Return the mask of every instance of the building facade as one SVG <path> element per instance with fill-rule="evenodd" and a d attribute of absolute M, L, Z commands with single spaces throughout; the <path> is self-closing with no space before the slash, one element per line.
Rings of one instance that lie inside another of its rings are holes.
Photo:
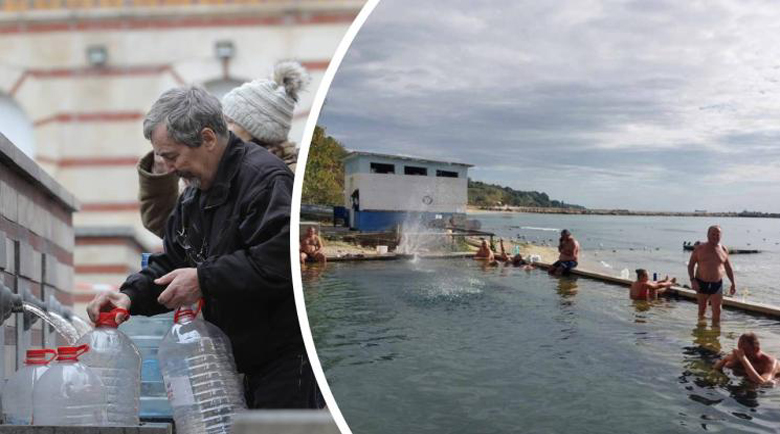
<path fill-rule="evenodd" d="M 299 142 L 317 88 L 339 42 L 364 3 L 359 0 L 0 0 L 0 131 L 78 199 L 82 209 L 72 217 L 76 235 L 73 265 L 75 273 L 74 288 L 89 298 L 95 291 L 116 288 L 128 274 L 138 270 L 141 252 L 161 249 L 161 241 L 141 226 L 139 212 L 136 162 L 152 148 L 142 135 L 142 119 L 157 97 L 170 87 L 193 84 L 203 86 L 218 96 L 247 80 L 269 77 L 276 62 L 286 59 L 299 60 L 308 70 L 312 79 L 307 91 L 302 93 L 295 112 L 290 139 Z M 84 316 L 83 303 L 78 302 L 76 310 Z"/>
<path fill-rule="evenodd" d="M 445 221 L 454 216 L 465 216 L 467 204 L 468 170 L 473 165 L 367 152 L 352 152 L 344 159 L 345 177 L 345 206 L 350 212 L 350 228 L 363 231 L 382 231 L 391 229 L 411 217 L 421 220 L 425 222 L 440 219 Z"/>

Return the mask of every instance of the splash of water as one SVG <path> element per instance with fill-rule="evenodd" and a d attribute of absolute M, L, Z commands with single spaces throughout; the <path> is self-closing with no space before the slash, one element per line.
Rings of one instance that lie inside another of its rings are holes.
<path fill-rule="evenodd" d="M 62 317 L 58 315 L 52 315 L 41 308 L 29 302 L 22 302 L 22 312 L 34 315 L 40 318 L 52 327 L 53 327 L 56 332 L 65 338 L 69 345 L 75 344 L 79 338 L 76 328 L 69 323 Z"/>
<path fill-rule="evenodd" d="M 404 254 L 415 255 L 415 258 L 421 247 L 421 238 L 419 235 L 423 230 L 422 225 L 419 219 L 412 219 L 408 215 L 401 227 L 400 240 L 399 244 L 396 250 L 399 253 Z"/>
<path fill-rule="evenodd" d="M 420 254 L 444 249 L 450 241 L 450 237 L 444 230 L 427 227 L 422 221 L 420 217 L 408 216 L 401 226 L 400 241 L 396 251 L 397 253 L 411 255 L 413 256 L 413 261 L 417 260 Z"/>
<path fill-rule="evenodd" d="M 77 331 L 78 336 L 80 337 L 89 332 L 94 328 L 91 325 L 85 321 L 80 317 L 72 313 L 71 317 L 71 321 L 72 325 Z"/>

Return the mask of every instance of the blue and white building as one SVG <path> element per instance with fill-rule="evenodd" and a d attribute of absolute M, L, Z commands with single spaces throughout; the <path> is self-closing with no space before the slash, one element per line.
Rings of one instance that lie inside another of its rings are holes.
<path fill-rule="evenodd" d="M 403 156 L 356 151 L 349 154 L 344 160 L 345 174 L 345 205 L 350 211 L 350 228 L 364 231 L 381 231 L 391 229 L 410 218 L 419 218 L 424 221 L 439 219 L 448 219 L 453 216 L 465 216 L 467 204 L 468 170 L 472 165 L 460 163 L 430 160 Z"/>

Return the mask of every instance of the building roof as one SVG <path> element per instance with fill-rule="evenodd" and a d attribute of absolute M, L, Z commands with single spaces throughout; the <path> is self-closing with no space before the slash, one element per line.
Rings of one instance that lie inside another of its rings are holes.
<path fill-rule="evenodd" d="M 369 156 L 409 161 L 444 164 L 461 166 L 468 167 L 474 167 L 474 165 L 456 162 L 451 162 L 439 160 L 435 160 L 415 157 L 402 155 L 396 155 L 362 151 L 350 151 L 345 160 L 359 156 Z"/>

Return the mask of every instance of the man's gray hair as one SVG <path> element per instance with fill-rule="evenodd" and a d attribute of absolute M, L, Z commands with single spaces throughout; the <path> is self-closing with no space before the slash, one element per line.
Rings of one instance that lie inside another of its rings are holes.
<path fill-rule="evenodd" d="M 203 140 L 201 132 L 204 128 L 211 128 L 219 137 L 228 138 L 227 124 L 222 113 L 222 107 L 218 99 L 202 88 L 194 86 L 171 89 L 163 93 L 154 104 L 143 121 L 143 132 L 146 139 L 151 141 L 152 133 L 156 127 L 162 123 L 166 126 L 168 136 L 174 141 L 190 147 L 199 147 Z"/>

